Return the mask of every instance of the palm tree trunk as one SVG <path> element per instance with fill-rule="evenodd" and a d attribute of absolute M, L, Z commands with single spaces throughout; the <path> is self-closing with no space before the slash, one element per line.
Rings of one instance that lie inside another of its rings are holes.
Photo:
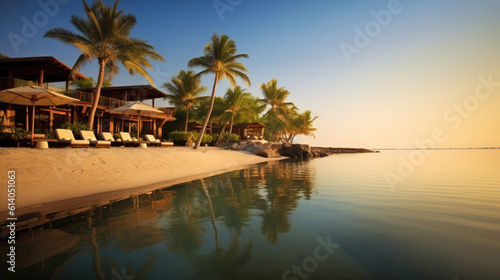
<path fill-rule="evenodd" d="M 213 207 L 213 204 L 210 196 L 205 183 L 203 179 L 200 180 L 203 188 L 204 193 L 207 198 L 209 202 L 209 208 L 211 215 L 212 224 L 214 231 L 215 239 L 216 243 L 216 247 L 219 247 L 220 242 L 219 237 L 219 235 L 216 223 L 215 214 Z"/>
<path fill-rule="evenodd" d="M 228 136 L 227 143 L 231 142 L 230 141 L 230 139 L 232 132 L 234 117 L 233 113 L 231 116 L 230 127 L 229 133 Z"/>
<path fill-rule="evenodd" d="M 184 132 L 187 132 L 189 119 L 189 114 L 190 110 L 188 107 L 186 110 L 186 117 L 185 128 Z"/>
<path fill-rule="evenodd" d="M 93 101 L 92 100 L 92 105 L 89 116 L 89 120 L 88 125 L 91 131 L 93 128 L 95 114 L 98 104 L 100 97 L 101 90 L 104 78 L 104 74 L 105 66 L 107 62 L 106 60 L 100 60 L 99 63 L 99 67 L 98 80 L 96 86 L 96 88 Z"/>
<path fill-rule="evenodd" d="M 87 213 L 87 217 L 88 227 L 91 231 L 91 238 L 90 238 L 93 249 L 93 266 L 99 280 L 105 280 L 105 276 L 102 270 L 101 263 L 100 253 L 99 250 L 99 246 L 97 242 L 96 232 L 96 228 L 92 226 L 92 218 L 93 210 L 92 210 L 88 212 Z"/>
<path fill-rule="evenodd" d="M 216 73 L 215 76 L 213 87 L 210 104 L 209 108 L 204 120 L 202 128 L 199 134 L 199 137 L 194 148 L 194 149 L 198 149 L 202 141 L 204 133 L 208 123 L 213 107 L 214 104 L 216 87 L 218 82 L 218 73 Z"/>
<path fill-rule="evenodd" d="M 225 131 L 226 125 L 227 127 L 227 122 L 224 122 L 221 132 L 219 135 L 218 141 L 216 142 L 220 143 L 222 141 L 223 135 Z"/>

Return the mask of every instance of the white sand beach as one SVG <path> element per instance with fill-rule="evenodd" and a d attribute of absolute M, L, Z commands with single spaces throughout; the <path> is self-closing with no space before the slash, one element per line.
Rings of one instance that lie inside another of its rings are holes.
<path fill-rule="evenodd" d="M 225 150 L 214 147 L 201 147 L 197 150 L 183 147 L 163 148 L 122 148 L 98 149 L 93 148 L 87 149 L 49 149 L 45 150 L 24 148 L 0 148 L 0 169 L 7 185 L 7 172 L 14 169 L 16 173 L 16 208 L 37 207 L 47 203 L 98 194 L 113 191 L 120 191 L 120 195 L 126 194 L 127 190 L 142 189 L 152 189 L 168 186 L 209 176 L 224 172 L 243 168 L 250 165 L 273 160 L 242 152 Z M 0 195 L 0 200 L 6 202 L 1 205 L 0 212 L 7 211 L 7 191 L 2 191 Z"/>

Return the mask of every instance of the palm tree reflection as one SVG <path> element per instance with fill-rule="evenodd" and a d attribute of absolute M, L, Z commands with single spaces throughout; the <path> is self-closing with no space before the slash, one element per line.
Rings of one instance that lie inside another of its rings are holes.
<path fill-rule="evenodd" d="M 232 172 L 193 182 L 182 188 L 178 188 L 164 231 L 167 247 L 171 251 L 188 260 L 197 271 L 205 277 L 217 279 L 237 278 L 239 269 L 251 260 L 253 246 L 251 236 L 246 240 L 240 240 L 247 227 L 251 226 L 251 220 L 261 217 L 261 233 L 272 243 L 277 243 L 280 233 L 287 233 L 292 227 L 289 217 L 297 207 L 300 199 L 309 199 L 314 189 L 313 175 L 307 164 L 292 162 L 271 162 L 271 163 L 259 165 L 249 169 Z M 205 233 L 213 232 L 215 246 L 203 242 Z M 211 223 L 212 231 L 206 228 Z"/>
<path fill-rule="evenodd" d="M 287 162 L 271 162 L 243 170 L 235 171 L 193 182 L 169 190 L 158 190 L 146 195 L 135 196 L 115 203 L 104 209 L 91 210 L 86 213 L 83 223 L 73 223 L 68 229 L 71 233 L 82 237 L 81 247 L 75 250 L 75 256 L 87 252 L 91 247 L 93 267 L 96 279 L 105 279 L 113 270 L 120 274 L 124 268 L 127 274 L 139 279 L 149 277 L 159 258 L 165 250 L 187 261 L 202 278 L 217 279 L 240 278 L 238 274 L 252 259 L 253 244 L 252 240 L 259 231 L 254 229 L 256 224 L 260 224 L 260 232 L 271 243 L 278 242 L 280 235 L 290 231 L 293 226 L 290 216 L 299 205 L 300 200 L 309 200 L 314 190 L 313 174 L 307 163 Z M 123 256 L 130 254 L 126 259 L 144 260 L 140 266 L 134 262 L 117 262 L 118 257 L 103 257 L 103 252 L 113 248 L 119 250 Z"/>

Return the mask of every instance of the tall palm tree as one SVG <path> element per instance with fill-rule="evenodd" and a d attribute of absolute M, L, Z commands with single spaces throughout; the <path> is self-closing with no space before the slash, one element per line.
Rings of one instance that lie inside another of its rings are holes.
<path fill-rule="evenodd" d="M 317 129 L 313 127 L 313 122 L 319 117 L 315 116 L 314 118 L 310 115 L 312 114 L 310 110 L 307 110 L 302 113 L 297 115 L 292 121 L 288 130 L 289 135 L 288 142 L 292 143 L 295 137 L 298 135 L 312 136 L 315 137 L 314 133 Z"/>
<path fill-rule="evenodd" d="M 260 86 L 264 98 L 259 100 L 259 102 L 264 110 L 268 106 L 270 107 L 263 116 L 267 123 L 273 139 L 282 133 L 285 127 L 297 109 L 292 102 L 284 102 L 290 93 L 285 87 L 278 87 L 278 80 L 273 79 L 267 83 L 262 83 Z"/>
<path fill-rule="evenodd" d="M 254 99 L 251 94 L 247 92 L 239 86 L 238 86 L 233 89 L 228 89 L 224 97 L 226 101 L 227 109 L 224 111 L 230 115 L 229 138 L 228 136 L 227 142 L 229 142 L 233 127 L 235 117 L 241 116 L 245 115 L 251 118 L 256 116 L 256 112 L 251 106 L 254 101 Z"/>
<path fill-rule="evenodd" d="M 52 38 L 73 46 L 81 51 L 81 55 L 79 56 L 72 69 L 74 73 L 89 62 L 97 59 L 99 66 L 98 78 L 89 117 L 89 126 L 92 130 L 95 113 L 99 101 L 101 89 L 105 76 L 109 79 L 119 72 L 118 63 L 122 64 L 129 72 L 132 76 L 137 73 L 145 77 L 150 83 L 154 85 L 153 81 L 146 70 L 148 68 L 153 69 L 148 59 L 164 61 L 163 57 L 154 51 L 154 48 L 145 41 L 137 38 L 129 37 L 132 28 L 136 25 L 137 21 L 134 15 L 130 14 L 123 14 L 123 10 L 117 10 L 118 0 L 116 0 L 113 7 L 104 5 L 101 0 L 94 2 L 90 8 L 84 0 L 82 0 L 86 16 L 86 19 L 75 15 L 71 15 L 71 22 L 75 28 L 79 31 L 79 34 L 63 28 L 54 28 L 49 30 L 45 33 L 44 37 Z"/>
<path fill-rule="evenodd" d="M 248 58 L 248 54 L 236 54 L 237 50 L 235 42 L 229 38 L 230 37 L 224 34 L 220 36 L 214 33 L 211 37 L 211 42 L 206 45 L 204 49 L 204 55 L 202 56 L 191 59 L 188 64 L 189 67 L 201 67 L 205 69 L 196 74 L 200 76 L 212 73 L 215 75 L 211 98 L 210 105 L 204 120 L 202 128 L 194 149 L 197 149 L 200 145 L 212 111 L 215 97 L 216 88 L 219 80 L 226 78 L 233 87 L 236 86 L 236 82 L 235 78 L 238 77 L 242 79 L 250 86 L 250 80 L 247 75 L 248 71 L 243 64 L 237 62 L 238 59 L 243 58 Z"/>
<path fill-rule="evenodd" d="M 206 91 L 206 86 L 201 85 L 201 81 L 200 76 L 195 75 L 194 71 L 188 71 L 180 70 L 176 77 L 171 78 L 171 81 L 163 84 L 163 87 L 167 89 L 171 94 L 166 95 L 165 99 L 169 99 L 171 104 L 178 108 L 186 110 L 186 118 L 185 127 L 184 131 L 187 132 L 189 119 L 190 108 L 200 100 L 199 95 Z"/>

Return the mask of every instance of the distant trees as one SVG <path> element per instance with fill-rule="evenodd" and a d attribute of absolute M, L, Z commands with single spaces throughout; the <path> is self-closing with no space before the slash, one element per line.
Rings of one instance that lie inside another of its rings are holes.
<path fill-rule="evenodd" d="M 310 136 L 315 137 L 314 133 L 316 129 L 313 122 L 319 117 L 313 115 L 309 109 L 301 113 L 293 102 L 286 101 L 291 93 L 283 86 L 278 86 L 278 82 L 275 78 L 267 83 L 262 83 L 260 86 L 262 92 L 263 98 L 259 99 L 239 86 L 227 89 L 226 93 L 223 98 L 215 96 L 212 102 L 207 96 L 199 98 L 201 99 L 193 108 L 193 119 L 199 121 L 204 120 L 209 110 L 211 110 L 210 123 L 219 125 L 220 131 L 217 143 L 220 142 L 225 131 L 228 127 L 231 135 L 234 124 L 256 122 L 260 122 L 266 125 L 266 139 L 270 141 L 281 141 L 292 143 L 298 135 Z"/>
<path fill-rule="evenodd" d="M 226 107 L 225 112 L 230 115 L 229 135 L 231 135 L 235 118 L 238 118 L 256 119 L 258 112 L 256 106 L 252 106 L 256 104 L 256 100 L 251 94 L 247 92 L 239 86 L 237 86 L 233 89 L 228 89 L 224 97 Z M 227 141 L 229 142 L 229 136 Z"/>
<path fill-rule="evenodd" d="M 186 118 L 184 131 L 187 132 L 188 126 L 190 109 L 200 101 L 203 97 L 198 96 L 202 93 L 206 91 L 206 86 L 201 85 L 201 81 L 200 76 L 196 75 L 193 71 L 188 71 L 180 70 L 176 77 L 171 78 L 171 81 L 163 84 L 163 87 L 167 89 L 170 94 L 167 94 L 165 98 L 169 100 L 171 104 L 178 108 L 186 111 Z"/>
<path fill-rule="evenodd" d="M 310 115 L 312 114 L 310 110 L 307 110 L 300 114 L 296 114 L 288 125 L 286 129 L 287 138 L 286 141 L 292 143 L 295 137 L 298 135 L 310 136 L 315 137 L 314 133 L 317 129 L 313 127 L 313 122 L 318 118 L 317 116 L 313 117 Z"/>
<path fill-rule="evenodd" d="M 95 88 L 96 86 L 96 81 L 91 77 L 86 78 L 88 79 L 80 80 L 76 80 L 71 82 L 70 84 L 72 89 L 85 88 Z M 108 80 L 103 80 L 102 87 L 111 87 L 114 85 Z"/>
<path fill-rule="evenodd" d="M 296 114 L 297 108 L 292 102 L 285 102 L 290 93 L 285 87 L 278 87 L 278 80 L 273 79 L 267 83 L 262 83 L 260 86 L 264 98 L 259 100 L 262 109 L 269 108 L 263 116 L 263 120 L 268 126 L 266 129 L 272 140 L 284 140 L 284 136 L 287 126 L 290 126 L 292 118 Z"/>

